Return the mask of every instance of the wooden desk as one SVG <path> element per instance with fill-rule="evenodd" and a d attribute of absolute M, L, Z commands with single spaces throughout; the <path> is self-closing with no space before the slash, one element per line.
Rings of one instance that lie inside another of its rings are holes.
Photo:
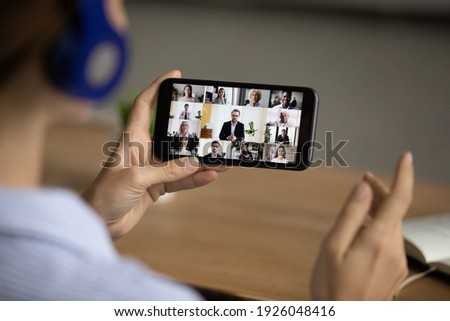
<path fill-rule="evenodd" d="M 251 298 L 279 300 L 309 300 L 309 281 L 313 265 L 322 239 L 331 226 L 347 194 L 362 175 L 362 171 L 348 169 L 330 168 L 309 169 L 303 172 L 279 171 L 260 169 L 235 168 L 221 174 L 218 180 L 207 187 L 163 197 L 148 213 L 133 231 L 115 244 L 121 253 L 137 257 L 154 269 L 180 280 L 197 286 Z M 65 135 L 53 134 L 50 138 L 50 145 L 55 144 L 59 146 L 58 155 L 64 154 L 63 149 L 71 150 L 71 157 L 76 159 L 82 150 L 89 150 L 91 164 L 87 164 L 85 151 L 83 162 L 86 185 L 98 170 L 101 155 L 95 155 L 95 148 L 100 153 L 100 146 L 92 147 L 103 138 L 100 130 L 93 128 L 82 130 L 89 139 L 76 134 L 68 134 L 68 129 L 62 129 L 70 137 L 77 137 L 78 144 L 65 147 L 57 142 Z M 450 187 L 416 183 L 415 197 L 409 217 L 433 214 L 450 210 Z M 399 300 L 450 300 L 450 288 L 447 277 L 432 274 L 407 286 L 401 293 Z M 75 184 L 81 186 L 79 169 L 73 159 L 64 176 L 70 178 L 71 173 L 76 174 Z M 60 175 L 47 166 L 47 174 L 54 179 Z M 56 170 L 63 170 L 60 165 Z"/>

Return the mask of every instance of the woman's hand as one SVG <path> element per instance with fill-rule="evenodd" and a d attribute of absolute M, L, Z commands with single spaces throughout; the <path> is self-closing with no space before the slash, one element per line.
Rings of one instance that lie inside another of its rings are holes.
<path fill-rule="evenodd" d="M 116 152 L 120 157 L 120 163 L 112 167 L 104 167 L 97 178 L 85 192 L 83 196 L 87 201 L 102 217 L 108 226 L 111 235 L 113 239 L 119 238 L 131 230 L 140 219 L 150 205 L 156 201 L 162 194 L 203 186 L 215 180 L 219 169 L 211 170 L 206 170 L 200 167 L 196 158 L 190 157 L 164 163 L 158 163 L 154 161 L 151 152 L 150 126 L 153 109 L 157 101 L 157 93 L 161 82 L 168 78 L 180 78 L 180 72 L 175 70 L 161 76 L 139 95 L 134 102 L 125 131 L 132 145 L 143 146 L 138 148 L 128 146 L 124 149 L 123 136 Z M 126 154 L 129 165 L 124 164 Z"/>
<path fill-rule="evenodd" d="M 384 300 L 392 298 L 398 287 L 407 275 L 407 264 L 401 228 L 403 219 L 412 201 L 414 175 L 411 154 L 406 152 L 398 162 L 395 178 L 390 190 L 379 180 L 371 174 L 366 174 L 363 181 L 354 188 L 334 226 L 325 239 L 312 276 L 311 290 L 312 298 L 316 300 Z M 366 223 L 371 214 L 369 225 Z"/>

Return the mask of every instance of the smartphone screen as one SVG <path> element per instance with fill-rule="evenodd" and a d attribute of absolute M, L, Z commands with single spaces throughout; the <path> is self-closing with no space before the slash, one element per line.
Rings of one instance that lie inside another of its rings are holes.
<path fill-rule="evenodd" d="M 166 160 L 186 156 L 197 156 L 204 164 L 217 165 L 221 164 L 242 166 L 301 170 L 307 168 L 311 159 L 311 148 L 314 138 L 318 101 L 317 93 L 312 88 L 242 83 L 185 79 L 168 79 L 161 84 L 158 101 L 154 138 L 155 142 L 155 152 L 161 159 Z"/>

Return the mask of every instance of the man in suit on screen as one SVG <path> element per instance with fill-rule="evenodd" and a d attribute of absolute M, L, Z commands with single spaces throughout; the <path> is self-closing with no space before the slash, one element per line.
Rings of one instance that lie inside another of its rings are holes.
<path fill-rule="evenodd" d="M 223 125 L 219 135 L 220 140 L 236 141 L 240 141 L 244 140 L 245 137 L 244 124 L 238 121 L 238 120 L 240 116 L 240 112 L 238 109 L 234 109 L 231 113 L 231 121 L 225 122 Z"/>
<path fill-rule="evenodd" d="M 185 104 L 184 107 L 184 111 L 181 112 L 179 118 L 179 119 L 190 120 L 191 118 L 191 112 L 189 110 L 189 104 Z"/>

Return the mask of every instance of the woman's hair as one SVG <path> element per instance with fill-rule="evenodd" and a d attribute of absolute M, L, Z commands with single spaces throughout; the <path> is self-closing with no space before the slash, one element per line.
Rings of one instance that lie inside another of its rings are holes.
<path fill-rule="evenodd" d="M 75 19 L 76 15 L 76 5 L 75 0 L 14 0 L 0 2 L 0 42 L 1 46 L 0 55 L 0 87 L 4 85 L 19 68 L 22 64 L 33 56 L 35 56 L 42 61 L 43 68 L 46 57 L 51 47 L 60 36 L 69 23 Z"/>
<path fill-rule="evenodd" d="M 277 149 L 274 157 L 276 157 L 274 158 L 278 157 L 278 152 L 281 148 L 284 152 L 284 158 L 286 154 L 286 150 L 284 146 L 282 145 L 280 145 Z"/>
<path fill-rule="evenodd" d="M 261 98 L 262 94 L 260 90 L 255 89 L 251 89 L 249 92 L 249 98 L 251 98 L 251 94 L 254 92 L 258 97 L 258 102 Z"/>
<path fill-rule="evenodd" d="M 225 92 L 224 88 L 220 88 L 218 92 L 222 91 L 223 92 L 223 96 L 225 99 Z"/>
<path fill-rule="evenodd" d="M 193 97 L 192 96 L 192 86 L 190 85 L 185 85 L 183 91 L 183 96 L 185 96 L 185 92 L 184 89 L 189 88 L 190 88 L 190 94 L 189 98 Z"/>
<path fill-rule="evenodd" d="M 180 123 L 179 130 L 180 134 L 182 131 L 181 130 L 183 125 L 187 125 L 189 128 L 189 122 L 185 120 L 184 120 Z"/>

